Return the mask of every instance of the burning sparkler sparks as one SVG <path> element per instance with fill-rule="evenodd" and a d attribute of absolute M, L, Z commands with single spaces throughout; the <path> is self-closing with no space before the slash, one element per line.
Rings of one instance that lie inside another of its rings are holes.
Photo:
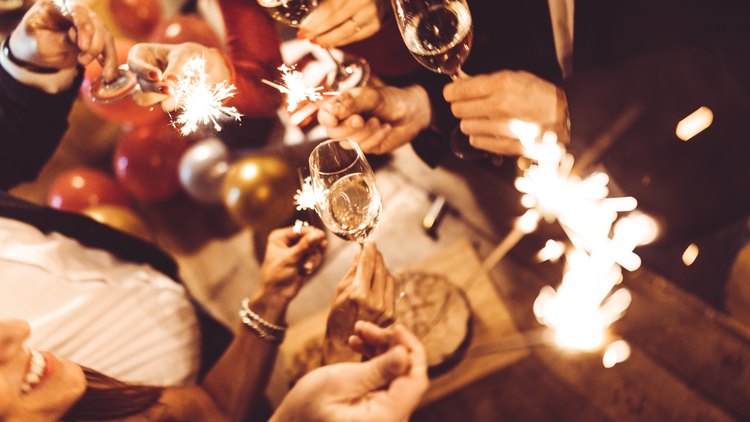
<path fill-rule="evenodd" d="M 287 95 L 287 110 L 290 112 L 294 111 L 300 103 L 307 101 L 314 102 L 323 98 L 323 95 L 339 95 L 339 92 L 321 92 L 324 88 L 323 86 L 313 87 L 308 87 L 304 85 L 302 72 L 295 70 L 293 66 L 282 65 L 278 68 L 282 73 L 281 77 L 283 82 L 281 84 L 262 79 L 262 82 L 277 89 L 281 92 Z"/>
<path fill-rule="evenodd" d="M 521 202 L 528 208 L 535 209 L 549 222 L 557 220 L 569 237 L 571 246 L 564 251 L 568 268 L 558 289 L 547 286 L 540 293 L 534 305 L 534 311 L 539 321 L 554 331 L 556 343 L 560 346 L 583 350 L 597 350 L 606 342 L 606 331 L 610 324 L 620 318 L 630 303 L 631 295 L 626 289 L 613 290 L 622 279 L 621 267 L 634 272 L 640 265 L 640 260 L 633 250 L 637 245 L 647 243 L 655 237 L 656 224 L 649 217 L 634 211 L 638 203 L 633 197 L 609 198 L 608 177 L 605 173 L 596 173 L 584 179 L 571 175 L 574 159 L 556 141 L 554 134 L 544 134 L 541 143 L 537 143 L 538 127 L 522 122 L 515 122 L 511 128 L 521 140 L 526 151 L 524 155 L 532 159 L 533 163 L 515 183 L 516 188 L 525 195 Z M 615 359 L 609 347 L 604 363 L 608 367 L 627 358 L 626 354 L 620 352 Z M 629 212 L 627 217 L 620 218 L 618 213 Z"/>
<path fill-rule="evenodd" d="M 309 209 L 314 209 L 315 205 L 315 199 L 314 192 L 311 185 L 311 177 L 306 177 L 301 185 L 301 189 L 298 189 L 294 197 L 296 205 L 297 203 L 296 209 L 299 211 Z"/>
<path fill-rule="evenodd" d="M 181 68 L 185 76 L 178 80 L 175 90 L 176 105 L 183 111 L 172 124 L 184 135 L 194 132 L 201 125 L 213 124 L 215 131 L 221 131 L 220 121 L 233 117 L 236 121 L 240 120 L 241 115 L 236 108 L 224 106 L 222 102 L 226 99 L 234 96 L 234 86 L 225 81 L 215 84 L 212 88 L 207 82 L 208 76 L 205 72 L 205 59 L 195 57 L 188 62 Z"/>

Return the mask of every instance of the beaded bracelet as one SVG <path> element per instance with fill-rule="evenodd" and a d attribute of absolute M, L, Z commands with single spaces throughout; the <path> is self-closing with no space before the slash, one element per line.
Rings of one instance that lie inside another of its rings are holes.
<path fill-rule="evenodd" d="M 284 338 L 286 330 L 286 327 L 270 323 L 252 311 L 249 307 L 249 298 L 245 298 L 242 302 L 242 308 L 239 313 L 240 318 L 244 324 L 255 332 L 261 338 L 272 343 L 278 344 L 282 342 Z"/>

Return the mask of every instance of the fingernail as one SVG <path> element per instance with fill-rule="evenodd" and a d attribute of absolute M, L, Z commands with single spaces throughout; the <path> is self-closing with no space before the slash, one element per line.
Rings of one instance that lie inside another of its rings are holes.
<path fill-rule="evenodd" d="M 158 73 L 155 71 L 150 71 L 148 75 L 150 79 L 155 81 L 158 80 Z"/>
<path fill-rule="evenodd" d="M 159 92 L 166 95 L 170 95 L 170 87 L 168 86 L 159 86 L 158 88 Z"/>
<path fill-rule="evenodd" d="M 296 36 L 296 38 L 302 40 L 306 39 L 309 33 L 309 31 L 305 29 L 300 28 L 297 33 Z"/>
<path fill-rule="evenodd" d="M 169 75 L 163 78 L 165 79 L 163 80 L 168 81 L 177 82 L 178 80 L 178 78 L 174 75 Z"/>
<path fill-rule="evenodd" d="M 313 44 L 318 45 L 318 43 L 317 39 L 313 38 L 314 39 L 310 39 L 309 42 Z"/>

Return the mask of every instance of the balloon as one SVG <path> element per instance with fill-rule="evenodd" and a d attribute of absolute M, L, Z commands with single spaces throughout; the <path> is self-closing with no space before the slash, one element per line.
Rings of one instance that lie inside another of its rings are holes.
<path fill-rule="evenodd" d="M 299 186 L 299 181 L 295 172 L 284 162 L 280 159 L 272 156 L 251 156 L 232 164 L 225 177 L 222 189 L 224 202 L 231 215 L 240 223 L 255 230 L 269 230 L 278 227 L 291 219 L 295 212 L 294 196 Z"/>
<path fill-rule="evenodd" d="M 84 166 L 80 166 L 64 172 L 55 179 L 48 194 L 48 205 L 59 210 L 74 212 L 79 212 L 89 207 L 102 204 L 109 204 L 130 207 L 129 201 L 115 180 L 109 175 L 101 171 Z"/>
<path fill-rule="evenodd" d="M 85 67 L 84 78 L 80 90 L 81 95 L 90 110 L 100 118 L 118 124 L 128 124 L 137 126 L 152 125 L 167 125 L 170 121 L 168 116 L 158 107 L 141 107 L 136 105 L 130 96 L 118 101 L 106 104 L 94 102 L 89 93 L 89 89 L 92 80 L 101 75 L 102 69 L 99 62 L 95 60 Z M 123 38 L 115 38 L 115 44 L 119 65 L 127 63 L 127 56 L 130 49 L 135 45 L 134 41 Z"/>
<path fill-rule="evenodd" d="M 128 35 L 135 38 L 147 37 L 154 29 L 161 19 L 162 15 L 161 7 L 158 0 L 110 0 L 109 5 L 112 17 L 118 26 Z"/>
<path fill-rule="evenodd" d="M 117 180 L 127 193 L 136 198 L 145 201 L 159 201 L 172 196 L 180 190 L 180 183 L 178 177 L 178 164 L 187 147 L 187 140 L 173 126 L 147 126 L 134 128 L 125 132 L 120 139 L 113 156 L 114 172 Z"/>
<path fill-rule="evenodd" d="M 157 25 L 150 37 L 150 42 L 166 44 L 180 44 L 186 42 L 193 42 L 201 44 L 208 47 L 222 49 L 222 43 L 214 30 L 209 26 L 207 22 L 194 15 L 179 15 L 170 19 L 164 20 Z"/>
<path fill-rule="evenodd" d="M 153 242 L 154 238 L 149 227 L 140 216 L 130 209 L 125 207 L 115 205 L 105 204 L 90 207 L 83 210 L 82 214 L 86 215 L 99 222 L 148 242 Z"/>
<path fill-rule="evenodd" d="M 222 203 L 222 193 L 221 188 L 224 177 L 229 167 L 229 154 L 227 148 L 221 140 L 214 138 L 207 138 L 191 146 L 182 157 L 179 164 L 179 177 L 183 188 L 190 197 L 198 202 L 209 204 Z"/>

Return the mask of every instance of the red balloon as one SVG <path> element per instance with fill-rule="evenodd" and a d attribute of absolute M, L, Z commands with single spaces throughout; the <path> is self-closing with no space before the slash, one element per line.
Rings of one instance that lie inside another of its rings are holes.
<path fill-rule="evenodd" d="M 179 134 L 178 130 L 168 124 L 161 126 L 151 126 L 135 127 L 124 133 L 119 142 L 113 157 L 113 163 L 115 175 L 118 181 L 128 194 L 143 201 L 157 201 L 169 198 L 181 189 L 178 171 L 179 163 L 188 145 L 187 139 Z"/>
<path fill-rule="evenodd" d="M 147 37 L 154 29 L 161 19 L 162 13 L 160 5 L 157 0 L 110 0 L 109 5 L 112 16 L 117 25 L 128 35 L 136 38 Z"/>
<path fill-rule="evenodd" d="M 85 69 L 83 82 L 80 89 L 81 95 L 91 111 L 101 118 L 114 123 L 140 126 L 145 125 L 164 125 L 169 123 L 169 117 L 158 107 L 141 107 L 136 105 L 130 96 L 118 101 L 106 104 L 94 102 L 90 96 L 89 89 L 92 80 L 101 75 L 102 69 L 98 61 L 93 61 Z M 126 64 L 129 50 L 135 45 L 134 41 L 124 38 L 116 38 L 115 43 L 119 65 Z"/>
<path fill-rule="evenodd" d="M 150 37 L 150 41 L 154 43 L 171 44 L 180 44 L 186 42 L 193 42 L 201 44 L 205 46 L 222 49 L 222 44 L 218 36 L 212 28 L 203 20 L 194 15 L 179 15 L 170 19 L 162 21 L 157 25 Z"/>
<path fill-rule="evenodd" d="M 104 172 L 84 166 L 80 166 L 69 170 L 59 175 L 53 183 L 48 194 L 48 205 L 59 210 L 74 212 L 80 212 L 89 207 L 108 204 L 126 207 L 130 206 L 129 200 L 114 179 Z"/>

